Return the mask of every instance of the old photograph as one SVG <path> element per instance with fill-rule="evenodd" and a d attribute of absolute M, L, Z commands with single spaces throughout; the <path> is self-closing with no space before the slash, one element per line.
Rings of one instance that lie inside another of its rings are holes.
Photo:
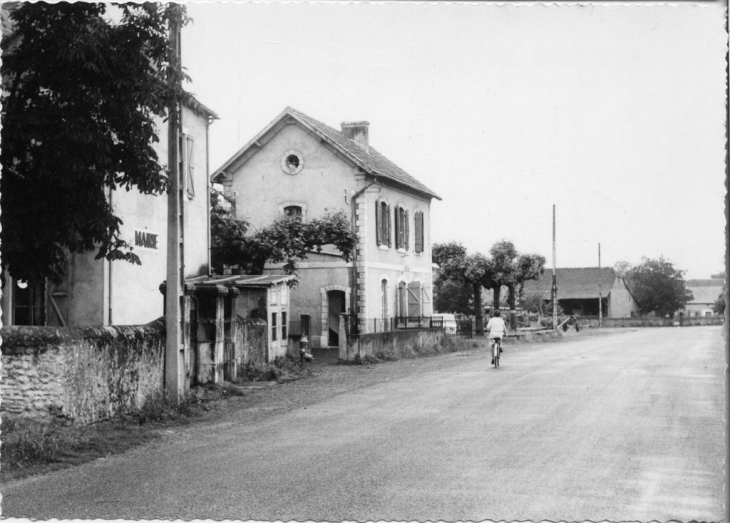
<path fill-rule="evenodd" d="M 727 285 L 727 2 L 347 2 L 334 0 L 153 3 L 2 2 L 0 234 L 2 343 L 0 488 L 3 518 L 52 519 L 299 521 L 726 521 L 725 461 Z"/>

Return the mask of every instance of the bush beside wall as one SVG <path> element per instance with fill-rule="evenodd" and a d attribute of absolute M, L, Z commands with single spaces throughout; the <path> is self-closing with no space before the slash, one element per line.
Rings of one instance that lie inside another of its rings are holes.
<path fill-rule="evenodd" d="M 145 402 L 163 393 L 165 329 L 163 320 L 158 320 L 147 325 L 67 328 L 45 327 L 3 327 L 0 331 L 2 338 L 2 378 L 0 390 L 3 399 L 0 412 L 12 418 L 29 418 L 47 420 L 54 418 L 64 418 L 79 424 L 91 423 L 141 409 Z"/>

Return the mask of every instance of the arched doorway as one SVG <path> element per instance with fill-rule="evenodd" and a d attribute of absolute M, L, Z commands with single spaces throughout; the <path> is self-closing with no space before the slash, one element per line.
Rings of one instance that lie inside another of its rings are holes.
<path fill-rule="evenodd" d="M 328 315 L 327 319 L 328 329 L 328 347 L 335 347 L 339 345 L 339 322 L 340 314 L 346 312 L 346 292 L 339 290 L 331 290 L 327 292 L 327 303 Z"/>

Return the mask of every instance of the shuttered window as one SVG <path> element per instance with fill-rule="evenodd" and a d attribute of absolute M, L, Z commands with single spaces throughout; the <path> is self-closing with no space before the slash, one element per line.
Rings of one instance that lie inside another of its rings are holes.
<path fill-rule="evenodd" d="M 396 247 L 399 249 L 403 249 L 407 250 L 409 246 L 409 224 L 408 211 L 401 207 L 396 207 Z"/>
<path fill-rule="evenodd" d="M 376 204 L 376 242 L 378 246 L 391 246 L 391 230 L 390 207 L 386 202 L 378 201 Z"/>
<path fill-rule="evenodd" d="M 415 234 L 415 253 L 424 253 L 424 225 L 423 212 L 417 211 L 414 216 Z"/>
<path fill-rule="evenodd" d="M 422 303 L 421 286 L 420 282 L 412 282 L 407 284 L 408 295 L 407 311 L 408 318 L 416 318 L 422 316 L 421 301 Z"/>
<path fill-rule="evenodd" d="M 188 135 L 186 138 L 186 166 L 185 164 L 186 188 L 188 199 L 193 199 L 195 196 L 194 173 L 195 163 L 194 150 L 194 141 L 193 137 Z"/>

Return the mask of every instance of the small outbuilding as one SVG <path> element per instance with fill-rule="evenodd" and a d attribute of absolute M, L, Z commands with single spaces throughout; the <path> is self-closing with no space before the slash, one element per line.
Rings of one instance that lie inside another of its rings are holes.
<path fill-rule="evenodd" d="M 237 293 L 224 312 L 225 321 L 230 322 L 237 318 L 246 319 L 260 319 L 267 323 L 266 362 L 273 362 L 276 358 L 285 356 L 287 350 L 289 325 L 290 291 L 291 282 L 295 280 L 295 276 L 287 275 L 230 275 L 228 276 L 215 276 L 194 282 L 196 289 L 201 288 L 222 286 L 228 288 L 235 288 Z"/>

